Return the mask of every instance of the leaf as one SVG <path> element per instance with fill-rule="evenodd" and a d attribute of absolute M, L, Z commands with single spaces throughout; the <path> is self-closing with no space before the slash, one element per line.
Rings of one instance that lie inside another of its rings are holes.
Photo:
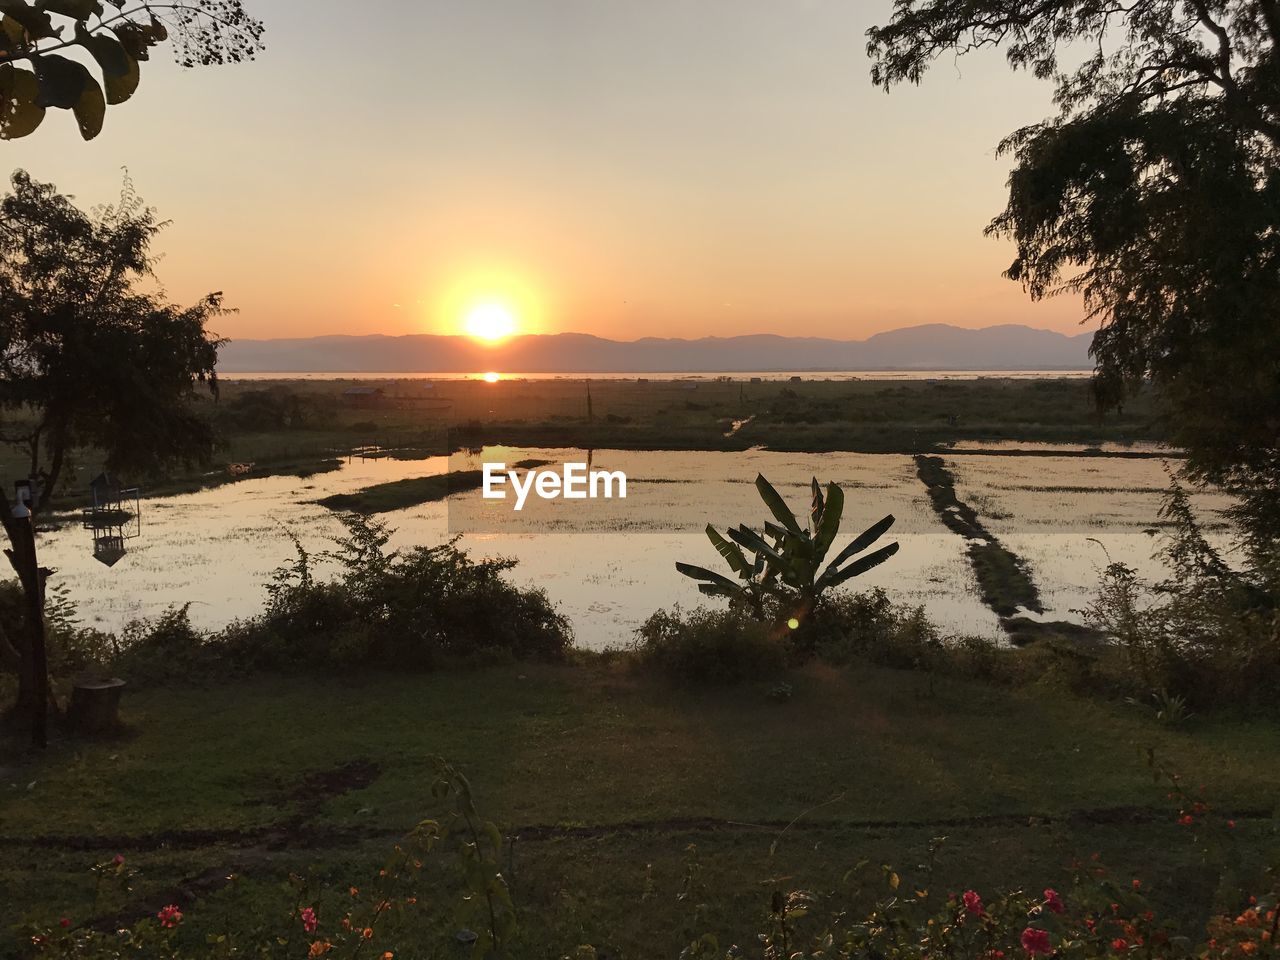
<path fill-rule="evenodd" d="M 39 127 L 45 115 L 45 108 L 38 103 L 39 93 L 39 84 L 35 74 L 27 70 L 17 68 L 10 64 L 0 65 L 0 139 L 10 140 L 27 136 Z"/>
<path fill-rule="evenodd" d="M 103 34 L 92 34 L 77 24 L 77 42 L 86 47 L 102 69 L 107 103 L 114 105 L 127 101 L 136 90 L 140 79 L 138 63 L 114 37 Z"/>
<path fill-rule="evenodd" d="M 756 554 L 763 557 L 777 565 L 783 565 L 784 557 L 772 546 L 765 541 L 754 531 L 744 525 L 728 530 L 729 537 L 735 542 Z"/>
<path fill-rule="evenodd" d="M 819 582 L 819 589 L 825 589 L 834 587 L 866 572 L 884 562 L 898 552 L 899 544 L 894 542 L 867 555 L 857 560 L 842 570 L 836 571 L 829 568 Z"/>
<path fill-rule="evenodd" d="M 72 109 L 77 120 L 82 138 L 87 141 L 95 138 L 101 131 L 105 117 L 106 102 L 102 89 L 91 76 L 85 86 L 81 98 Z"/>
<path fill-rule="evenodd" d="M 61 28 L 55 26 L 46 12 L 29 5 L 23 0 L 0 0 L 0 11 L 20 24 L 33 39 L 48 39 L 60 36 Z"/>
<path fill-rule="evenodd" d="M 751 575 L 752 565 L 747 561 L 740 548 L 735 544 L 725 540 L 716 530 L 713 525 L 707 524 L 706 533 L 715 548 L 739 577 L 745 579 Z"/>
<path fill-rule="evenodd" d="M 79 63 L 59 55 L 34 56 L 32 60 L 40 87 L 39 101 L 42 106 L 63 109 L 72 109 L 79 103 L 87 83 L 94 82 L 86 67 Z"/>
<path fill-rule="evenodd" d="M 129 55 L 139 61 L 149 60 L 149 48 L 163 41 L 168 34 L 163 25 L 157 22 L 148 25 L 132 22 L 126 22 L 111 28 L 119 41 Z"/>
<path fill-rule="evenodd" d="M 826 502 L 814 534 L 814 562 L 816 567 L 826 555 L 839 531 L 844 507 L 844 495 L 842 490 L 836 483 L 829 483 L 827 490 Z"/>
<path fill-rule="evenodd" d="M 776 490 L 763 475 L 759 474 L 756 480 L 756 487 L 763 501 L 778 522 L 782 524 L 790 533 L 800 536 L 804 533 L 801 529 L 794 515 Z"/>
<path fill-rule="evenodd" d="M 764 529 L 765 533 L 778 539 L 783 539 L 788 533 L 786 529 L 770 521 L 764 522 Z"/>
<path fill-rule="evenodd" d="M 739 588 L 735 582 L 720 574 L 701 567 L 677 561 L 676 568 L 682 574 L 695 580 L 705 581 L 737 593 Z"/>
<path fill-rule="evenodd" d="M 89 17 L 95 15 L 100 17 L 103 12 L 102 4 L 96 0 L 38 0 L 37 6 L 44 10 L 74 19 L 78 22 L 86 21 Z"/>
<path fill-rule="evenodd" d="M 861 533 L 848 545 L 841 551 L 828 567 L 826 572 L 830 573 L 843 562 L 865 549 L 873 543 L 893 526 L 896 518 L 892 515 L 888 515 Z"/>
<path fill-rule="evenodd" d="M 25 28 L 15 19 L 6 14 L 0 18 L 0 27 L 6 42 L 6 52 L 10 52 L 12 47 L 22 43 L 26 35 Z"/>
<path fill-rule="evenodd" d="M 811 477 L 811 495 L 810 528 L 812 531 L 816 531 L 821 521 L 824 511 L 824 501 L 821 489 L 816 477 Z"/>

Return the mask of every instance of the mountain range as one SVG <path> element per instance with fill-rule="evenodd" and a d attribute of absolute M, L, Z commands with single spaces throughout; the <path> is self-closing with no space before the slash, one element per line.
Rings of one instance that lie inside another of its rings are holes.
<path fill-rule="evenodd" d="M 621 341 L 574 333 L 516 336 L 497 344 L 484 344 L 469 337 L 425 334 L 403 335 L 322 336 L 296 339 L 234 340 L 222 347 L 218 368 L 221 374 L 257 372 L 408 373 L 467 373 L 492 370 L 517 373 L 569 373 L 932 370 L 1078 370 L 1092 368 L 1087 352 L 1093 334 L 1070 335 L 1013 324 L 971 330 L 944 324 L 928 324 L 884 332 L 862 340 L 756 335 L 691 339 L 655 338 Z"/>

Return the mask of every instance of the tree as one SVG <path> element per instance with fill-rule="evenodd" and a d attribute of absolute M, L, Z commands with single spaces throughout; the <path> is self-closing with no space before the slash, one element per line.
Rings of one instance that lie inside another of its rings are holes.
<path fill-rule="evenodd" d="M 19 708 L 33 710 L 38 726 L 44 722 L 47 682 L 43 665 L 43 594 L 47 572 L 36 565 L 32 529 L 34 516 L 46 508 L 66 476 L 69 457 L 76 449 L 100 454 L 108 470 L 152 472 L 208 459 L 214 447 L 213 429 L 191 406 L 199 389 L 215 391 L 218 340 L 205 331 L 206 321 L 224 312 L 220 293 L 211 294 L 190 307 L 179 307 L 140 286 L 153 277 L 149 246 L 164 224 L 139 200 L 127 178 L 120 202 L 87 215 L 52 187 L 19 170 L 12 176 L 12 192 L 0 200 L 0 441 L 22 451 L 34 495 L 29 520 L 17 515 L 8 491 L 0 486 L 0 513 L 27 604 L 27 628 L 21 637 L 6 638 L 20 662 Z"/>
<path fill-rule="evenodd" d="M 37 130 L 49 107 L 72 110 L 84 140 L 95 138 L 103 126 L 106 106 L 123 103 L 134 94 L 140 79 L 139 61 L 148 61 L 151 47 L 172 39 L 176 61 L 185 67 L 242 62 L 261 52 L 264 26 L 245 12 L 241 0 L 191 0 L 175 3 L 149 3 L 137 0 L 0 0 L 0 139 L 17 139 Z M 101 85 L 81 59 L 93 63 L 102 75 Z M 78 50 L 82 59 L 65 56 Z"/>
<path fill-rule="evenodd" d="M 776 522 L 765 521 L 763 535 L 745 524 L 727 530 L 727 540 L 710 524 L 705 528 L 708 538 L 739 580 L 735 581 L 702 567 L 677 561 L 676 569 L 697 582 L 703 595 L 724 597 L 762 621 L 767 615 L 766 601 L 772 596 L 783 599 L 787 618 L 806 619 L 815 610 L 824 593 L 878 566 L 898 552 L 897 542 L 863 553 L 892 527 L 896 518 L 888 515 L 854 538 L 829 564 L 825 559 L 838 534 L 843 517 L 844 493 L 836 483 L 829 483 L 825 493 L 815 477 L 811 482 L 811 504 L 807 526 L 802 526 L 776 489 L 760 474 L 754 485 Z"/>
<path fill-rule="evenodd" d="M 1243 498 L 1236 514 L 1256 565 L 1272 564 L 1280 543 L 1280 55 L 1280 0 L 898 0 L 890 23 L 867 33 L 873 81 L 887 90 L 899 82 L 917 82 L 937 56 L 1002 46 L 1011 66 L 1054 81 L 1059 115 L 1011 133 L 1000 149 L 1014 157 L 1007 208 L 988 226 L 988 233 L 1014 240 L 1017 255 L 1006 275 L 1023 284 L 1035 299 L 1064 291 L 1082 292 L 1089 318 L 1100 322 L 1090 350 L 1096 362 L 1095 393 L 1102 407 L 1115 406 L 1140 385 L 1151 384 L 1166 405 L 1172 438 L 1187 450 L 1191 478 L 1225 485 Z"/>

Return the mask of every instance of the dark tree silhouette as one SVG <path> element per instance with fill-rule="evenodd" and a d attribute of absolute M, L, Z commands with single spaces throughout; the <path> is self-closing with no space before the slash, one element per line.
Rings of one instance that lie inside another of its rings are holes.
<path fill-rule="evenodd" d="M 0 513 L 10 545 L 9 554 L 26 598 L 27 624 L 22 636 L 0 639 L 19 663 L 19 708 L 32 710 L 38 732 L 44 722 L 48 690 L 43 643 L 44 572 L 35 562 L 33 523 L 65 479 L 68 457 L 74 449 L 93 451 L 112 470 L 154 471 L 207 459 L 213 450 L 213 431 L 190 404 L 200 388 L 216 391 L 215 363 L 220 342 L 205 330 L 206 321 L 223 312 L 220 294 L 211 294 L 191 307 L 181 308 L 139 285 L 151 276 L 150 244 L 163 225 L 137 197 L 127 179 L 120 203 L 86 214 L 53 188 L 18 170 L 12 177 L 12 192 L 0 200 L 0 441 L 21 450 L 36 497 L 28 519 L 0 485 Z"/>
<path fill-rule="evenodd" d="M 36 131 L 49 107 L 72 110 L 84 140 L 93 139 L 102 129 L 106 106 L 122 103 L 132 96 L 140 82 L 139 62 L 148 60 L 151 47 L 171 40 L 176 61 L 186 67 L 239 62 L 253 58 L 262 48 L 263 24 L 248 15 L 240 0 L 190 0 L 174 3 L 152 3 L 136 0 L 5 0 L 0 8 L 0 139 L 17 139 Z M 93 64 L 103 77 L 100 84 L 87 64 Z"/>
<path fill-rule="evenodd" d="M 1256 561 L 1274 564 L 1280 542 L 1280 57 L 1280 0 L 898 0 L 890 23 L 868 31 L 873 81 L 887 89 L 900 82 L 917 82 L 933 59 L 989 47 L 1003 49 L 1011 66 L 1054 81 L 1059 115 L 1012 133 L 1001 147 L 1015 158 L 1007 207 L 987 229 L 1016 243 L 1017 256 L 1007 273 L 1037 298 L 1068 290 L 1082 292 L 1089 317 L 1101 322 L 1091 348 L 1097 365 L 1094 387 L 1103 406 L 1117 405 L 1137 385 L 1151 383 L 1166 401 L 1172 437 L 1188 450 L 1191 477 L 1228 486 L 1244 498 L 1237 517 Z"/>

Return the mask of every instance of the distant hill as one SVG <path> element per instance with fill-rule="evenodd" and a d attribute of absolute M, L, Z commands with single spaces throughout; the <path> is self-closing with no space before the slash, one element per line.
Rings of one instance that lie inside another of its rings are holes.
<path fill-rule="evenodd" d="M 1092 334 L 1069 335 L 1018 325 L 1000 325 L 972 331 L 940 323 L 888 331 L 860 341 L 764 335 L 686 339 L 643 338 L 635 341 L 616 341 L 583 334 L 530 335 L 515 337 L 497 346 L 483 345 L 465 336 L 417 335 L 322 336 L 312 338 L 232 341 L 221 350 L 220 373 L 271 372 L 377 373 L 382 372 L 462 373 L 490 370 L 529 373 L 820 371 L 893 370 L 1072 370 L 1091 368 L 1087 352 Z"/>

